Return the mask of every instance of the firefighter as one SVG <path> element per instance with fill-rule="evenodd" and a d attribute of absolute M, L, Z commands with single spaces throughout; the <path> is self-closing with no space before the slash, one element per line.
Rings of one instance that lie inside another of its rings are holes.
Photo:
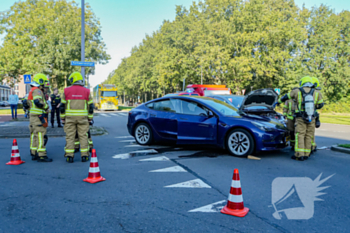
<path fill-rule="evenodd" d="M 28 99 L 30 118 L 29 128 L 31 133 L 31 139 L 30 146 L 32 158 L 33 160 L 37 160 L 39 162 L 52 162 L 52 159 L 48 158 L 47 155 L 45 146 L 44 141 L 45 141 L 44 137 L 46 133 L 47 122 L 44 117 L 44 114 L 47 114 L 48 108 L 48 104 L 47 104 L 43 93 L 45 82 L 48 78 L 43 74 L 39 74 L 41 73 L 35 75 L 31 84 L 32 88 L 28 96 Z"/>
<path fill-rule="evenodd" d="M 51 113 L 51 120 L 52 128 L 54 128 L 54 121 L 55 115 L 56 113 L 56 118 L 59 129 L 60 128 L 62 127 L 61 124 L 59 111 L 60 101 L 61 103 L 61 98 L 59 94 L 58 95 L 58 90 L 59 89 L 55 88 L 52 95 L 50 96 L 52 108 Z"/>
<path fill-rule="evenodd" d="M 295 144 L 295 121 L 294 117 L 295 111 L 295 104 L 293 100 L 291 99 L 290 99 L 286 101 L 283 107 L 283 115 L 286 117 L 287 121 L 287 129 L 289 130 L 290 136 L 290 145 L 292 150 L 294 150 Z M 295 88 L 292 90 L 296 89 L 298 88 Z"/>
<path fill-rule="evenodd" d="M 75 137 L 76 133 L 78 133 L 79 141 L 80 145 L 81 159 L 83 163 L 89 160 L 89 147 L 88 138 L 87 134 L 89 130 L 89 122 L 91 122 L 93 118 L 93 101 L 90 94 L 90 90 L 84 87 L 83 79 L 82 75 L 78 72 L 74 72 L 69 76 L 68 80 L 72 85 L 64 89 L 64 92 L 62 96 L 60 109 L 62 122 L 64 125 L 64 130 L 66 134 L 66 139 L 65 156 L 68 163 L 74 163 Z"/>
<path fill-rule="evenodd" d="M 296 104 L 295 114 L 296 118 L 295 139 L 295 155 L 292 156 L 292 159 L 302 161 L 307 160 L 311 152 L 312 140 L 315 130 L 315 110 L 323 107 L 324 103 L 321 95 L 315 91 L 314 85 L 312 82 L 312 78 L 308 76 L 301 78 L 300 84 L 300 88 L 294 89 L 289 93 L 280 98 L 276 105 L 286 101 L 290 99 L 294 100 Z"/>
<path fill-rule="evenodd" d="M 318 78 L 314 77 L 312 77 L 312 82 L 314 85 L 316 90 L 316 94 L 322 96 L 322 95 L 320 91 L 321 90 L 320 85 Z M 315 113 L 315 120 L 316 128 L 319 128 L 321 125 L 321 123 L 319 119 L 319 114 L 316 110 Z M 311 153 L 318 151 L 317 150 L 317 145 L 315 141 L 315 135 L 313 135 L 312 140 L 312 144 Z"/>

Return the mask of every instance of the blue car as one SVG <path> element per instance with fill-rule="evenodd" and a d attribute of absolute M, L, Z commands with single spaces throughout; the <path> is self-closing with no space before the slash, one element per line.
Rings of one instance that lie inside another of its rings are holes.
<path fill-rule="evenodd" d="M 166 142 L 171 142 L 178 145 L 211 145 L 227 149 L 232 155 L 243 157 L 257 152 L 277 150 L 286 147 L 286 142 L 287 130 L 284 125 L 277 121 L 273 121 L 268 118 L 244 113 L 233 106 L 212 98 L 202 97 L 168 96 L 153 100 L 139 106 L 131 110 L 129 114 L 127 126 L 130 134 L 135 137 L 136 142 L 141 145 L 148 145 L 153 143 Z"/>

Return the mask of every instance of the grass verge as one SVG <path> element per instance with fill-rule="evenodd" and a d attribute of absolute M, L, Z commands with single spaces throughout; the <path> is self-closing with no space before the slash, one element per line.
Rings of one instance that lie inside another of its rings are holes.
<path fill-rule="evenodd" d="M 0 115 L 11 115 L 11 109 L 0 109 Z M 24 114 L 24 113 L 23 109 L 17 109 L 17 114 Z"/>
<path fill-rule="evenodd" d="M 320 113 L 320 119 L 322 125 L 322 123 L 339 124 L 346 125 L 350 125 L 350 114 L 346 113 Z"/>
<path fill-rule="evenodd" d="M 133 107 L 119 106 L 119 110 L 130 110 L 134 108 L 135 107 Z"/>
<path fill-rule="evenodd" d="M 350 149 L 350 144 L 341 144 L 337 146 L 341 147 Z"/>

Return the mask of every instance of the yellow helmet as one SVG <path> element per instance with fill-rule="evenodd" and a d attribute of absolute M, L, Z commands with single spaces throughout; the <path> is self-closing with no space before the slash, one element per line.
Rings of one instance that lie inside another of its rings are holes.
<path fill-rule="evenodd" d="M 44 85 L 45 84 L 45 80 L 47 80 L 47 79 L 46 75 L 42 74 L 43 73 L 39 73 L 35 75 L 33 79 L 33 83 L 32 81 L 31 85 L 36 86 Z"/>
<path fill-rule="evenodd" d="M 304 86 L 304 84 L 308 83 L 313 84 L 312 79 L 310 76 L 306 76 L 301 79 L 299 85 L 300 83 L 300 87 Z"/>
<path fill-rule="evenodd" d="M 315 86 L 316 88 L 320 86 L 320 84 L 318 78 L 314 77 L 312 77 L 312 82 Z"/>
<path fill-rule="evenodd" d="M 76 72 L 74 72 L 69 76 L 68 81 L 72 84 L 73 84 L 78 81 L 83 80 L 83 78 L 81 74 L 82 73 Z"/>

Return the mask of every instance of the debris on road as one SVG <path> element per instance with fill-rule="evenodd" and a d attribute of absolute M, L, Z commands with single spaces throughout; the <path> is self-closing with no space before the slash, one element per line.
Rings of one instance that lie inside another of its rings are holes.
<path fill-rule="evenodd" d="M 254 156 L 250 155 L 249 154 L 247 158 L 253 160 L 261 160 L 261 158 Z"/>

